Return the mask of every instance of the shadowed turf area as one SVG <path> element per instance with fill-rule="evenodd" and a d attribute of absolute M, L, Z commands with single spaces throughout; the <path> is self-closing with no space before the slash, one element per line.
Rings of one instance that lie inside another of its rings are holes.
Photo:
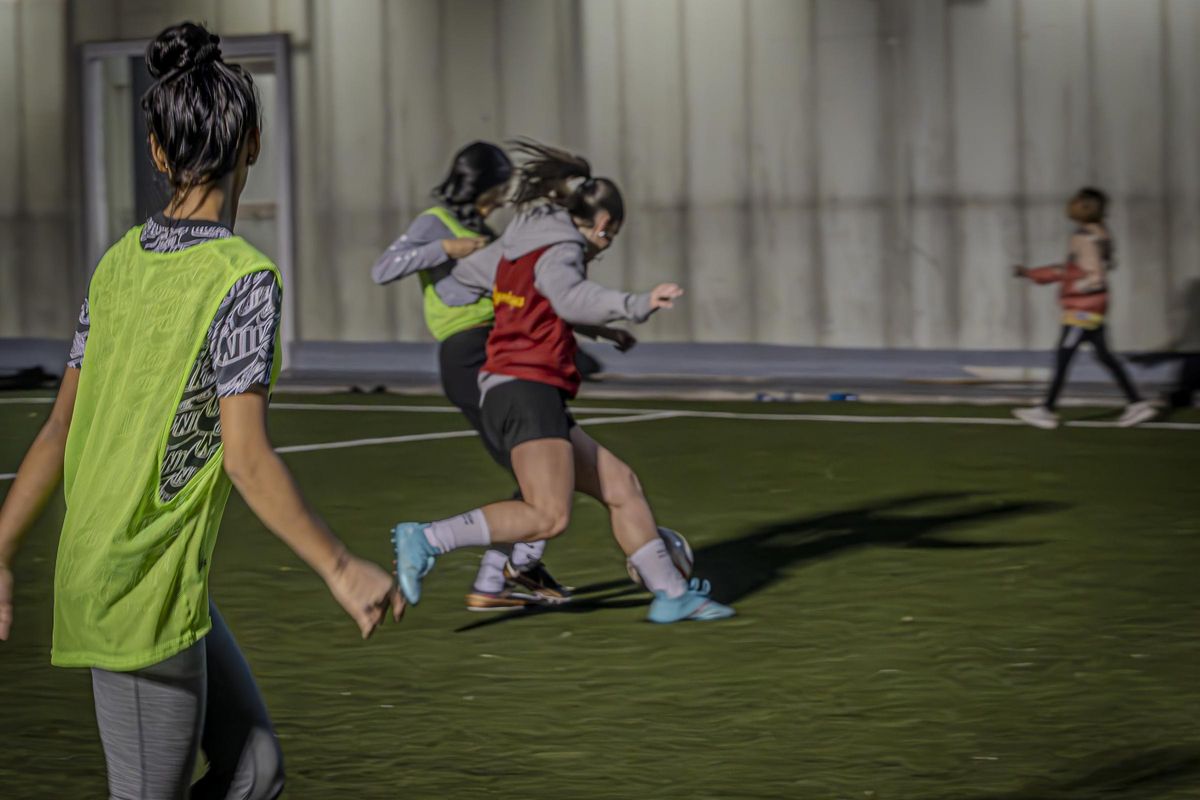
<path fill-rule="evenodd" d="M 1102 796 L 1177 800 L 1200 797 L 1200 595 L 1195 590 L 1200 548 L 1200 430 L 1069 428 L 1050 433 L 1012 426 L 898 423 L 876 424 L 679 417 L 598 425 L 591 433 L 637 468 L 662 523 L 685 532 L 697 552 L 697 569 L 741 615 L 727 622 L 659 627 L 643 622 L 648 597 L 631 585 L 598 505 L 581 497 L 571 529 L 548 549 L 547 560 L 558 576 L 584 589 L 575 605 L 553 612 L 473 616 L 462 605 L 478 556 L 460 552 L 438 563 L 421 605 L 364 644 L 314 576 L 253 518 L 238 497 L 231 499 L 212 572 L 212 593 L 256 672 L 282 740 L 292 798 L 876 798 L 880 800 L 1080 800 Z M 49 667 L 52 568 L 62 508 L 59 500 L 29 537 L 18 563 L 14 638 L 0 647 L 0 797 L 102 797 L 105 775 L 86 671 Z M 285 457 L 314 505 L 357 552 L 389 564 L 388 528 L 398 520 L 444 517 L 510 494 L 512 485 L 471 438 L 288 453 Z M 280 446 L 464 430 L 457 414 L 276 408 L 270 421 Z M 1001 408 L 583 401 L 585 407 L 672 409 L 731 412 L 1006 417 Z M 49 406 L 0 404 L 0 473 L 12 472 Z M 440 405 L 421 398 L 292 395 L 277 400 L 306 404 Z M 1112 411 L 1076 408 L 1073 418 L 1112 419 Z M 1200 414 L 1188 412 L 1171 421 L 1200 424 Z"/>

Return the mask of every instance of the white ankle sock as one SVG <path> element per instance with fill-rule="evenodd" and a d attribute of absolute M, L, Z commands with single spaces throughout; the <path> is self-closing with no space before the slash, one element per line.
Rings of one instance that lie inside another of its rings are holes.
<path fill-rule="evenodd" d="M 484 514 L 480 508 L 454 517 L 431 523 L 425 532 L 428 542 L 440 553 L 445 553 L 462 547 L 485 546 L 490 543 L 490 530 Z"/>
<path fill-rule="evenodd" d="M 534 542 L 521 542 L 513 545 L 510 561 L 517 570 L 524 570 L 534 566 L 540 562 L 547 543 L 543 540 Z"/>
<path fill-rule="evenodd" d="M 480 567 L 474 582 L 474 589 L 479 592 L 492 593 L 500 592 L 505 585 L 504 566 L 509 557 L 504 551 L 496 549 L 489 549 L 483 555 Z"/>
<path fill-rule="evenodd" d="M 680 596 L 687 591 L 687 583 L 673 563 L 662 539 L 655 535 L 654 539 L 635 552 L 629 559 L 640 576 L 645 586 L 652 591 L 662 591 L 672 598 Z"/>

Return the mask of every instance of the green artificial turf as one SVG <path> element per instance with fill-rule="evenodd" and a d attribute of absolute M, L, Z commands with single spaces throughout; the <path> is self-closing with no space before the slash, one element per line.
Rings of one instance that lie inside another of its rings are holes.
<path fill-rule="evenodd" d="M 478 554 L 459 552 L 439 561 L 418 607 L 364 644 L 318 580 L 233 497 L 229 505 L 212 571 L 211 592 L 250 661 L 274 718 L 286 757 L 289 798 L 855 798 L 945 800 L 1119 797 L 1177 799 L 1200 797 L 1200 480 L 1200 430 L 1029 429 L 1023 427 L 676 418 L 604 425 L 591 433 L 637 469 L 662 523 L 686 533 L 696 551 L 698 570 L 740 614 L 728 622 L 658 626 L 643 622 L 648 596 L 633 590 L 597 503 L 580 498 L 570 531 L 548 547 L 547 562 L 559 577 L 585 590 L 575 606 L 553 613 L 477 615 L 462 608 Z M 53 669 L 48 662 L 53 557 L 63 508 L 58 500 L 30 536 L 17 564 L 16 620 L 12 640 L 0 645 L 0 798 L 92 797 L 104 794 L 104 770 L 86 671 Z M 293 453 L 285 456 L 310 500 L 354 550 L 389 564 L 388 528 L 398 520 L 441 518 L 508 495 L 513 485 L 471 438 Z M 458 415 L 276 409 L 270 420 L 276 444 L 293 445 L 464 429 Z M 1003 417 L 996 408 L 657 402 L 608 406 L 730 411 Z M 0 473 L 13 471 L 49 406 L 0 405 Z M 420 398 L 346 396 L 281 398 L 294 403 L 430 404 Z M 1078 409 L 1073 417 L 1111 419 L 1111 411 Z M 1193 411 L 1174 420 L 1200 422 Z"/>

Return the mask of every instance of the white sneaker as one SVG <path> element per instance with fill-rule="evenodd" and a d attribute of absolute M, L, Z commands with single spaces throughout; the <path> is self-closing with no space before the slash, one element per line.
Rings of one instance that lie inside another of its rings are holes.
<path fill-rule="evenodd" d="M 1117 421 L 1119 428 L 1132 427 L 1152 419 L 1158 414 L 1158 410 L 1151 401 L 1143 400 L 1126 406 L 1122 414 Z"/>
<path fill-rule="evenodd" d="M 1013 416 L 1029 425 L 1042 429 L 1049 430 L 1057 428 L 1060 422 L 1058 415 L 1044 406 L 1039 405 L 1031 408 L 1020 408 L 1012 410 Z"/>

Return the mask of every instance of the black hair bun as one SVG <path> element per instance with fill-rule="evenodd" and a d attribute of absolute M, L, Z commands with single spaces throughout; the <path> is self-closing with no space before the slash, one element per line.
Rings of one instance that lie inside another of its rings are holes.
<path fill-rule="evenodd" d="M 147 48 L 146 61 L 151 76 L 157 79 L 165 76 L 221 60 L 220 37 L 211 33 L 200 24 L 185 22 L 170 27 L 161 32 Z"/>

